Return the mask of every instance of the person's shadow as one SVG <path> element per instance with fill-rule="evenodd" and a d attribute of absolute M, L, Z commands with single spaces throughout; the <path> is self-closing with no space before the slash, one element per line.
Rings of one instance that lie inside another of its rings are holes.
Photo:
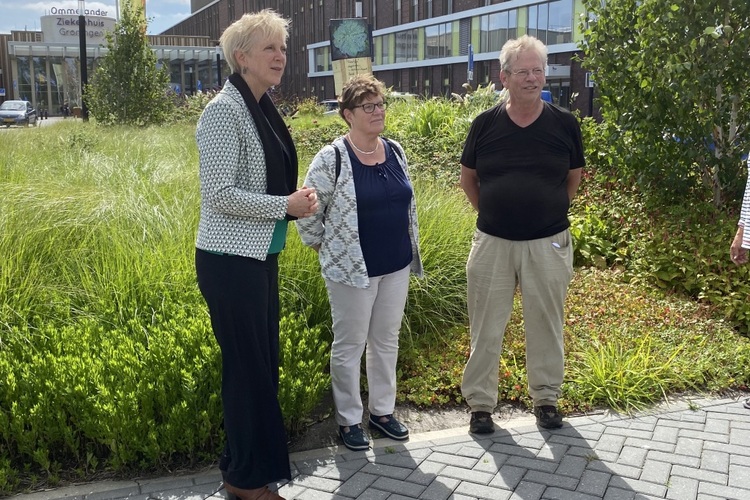
<path fill-rule="evenodd" d="M 592 500 L 597 498 L 626 499 L 653 497 L 663 498 L 667 491 L 668 470 L 660 471 L 666 474 L 661 482 L 657 477 L 643 478 L 642 468 L 647 450 L 626 446 L 625 441 L 632 431 L 625 428 L 620 429 L 585 417 L 576 417 L 572 425 L 566 420 L 562 429 L 547 430 L 537 427 L 532 416 L 527 421 L 504 428 L 496 422 L 494 434 L 476 435 L 462 432 L 446 437 L 444 433 L 429 433 L 404 444 L 383 438 L 373 441 L 373 450 L 354 452 L 293 460 L 293 479 L 279 488 L 279 494 L 288 500 L 296 498 L 317 498 L 316 494 L 327 494 L 326 498 L 463 499 L 519 500 L 560 499 Z M 643 495 L 638 495 L 632 484 L 637 484 Z M 650 475 L 660 474 L 659 470 L 653 470 Z"/>

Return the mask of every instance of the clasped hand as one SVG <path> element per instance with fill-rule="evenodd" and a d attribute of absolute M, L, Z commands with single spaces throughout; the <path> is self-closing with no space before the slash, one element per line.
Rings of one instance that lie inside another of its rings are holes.
<path fill-rule="evenodd" d="M 303 187 L 288 196 L 288 202 L 287 213 L 292 216 L 299 218 L 304 218 L 314 215 L 318 209 L 318 203 L 316 191 L 314 188 L 308 188 L 303 186 Z"/>

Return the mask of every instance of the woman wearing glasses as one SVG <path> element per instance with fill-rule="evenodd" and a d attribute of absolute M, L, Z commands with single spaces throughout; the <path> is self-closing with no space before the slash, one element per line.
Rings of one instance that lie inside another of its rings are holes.
<path fill-rule="evenodd" d="M 369 427 L 397 440 L 408 439 L 408 429 L 393 416 L 396 390 L 396 367 L 399 331 L 406 301 L 410 273 L 422 276 L 415 199 L 403 150 L 399 144 L 379 136 L 384 129 L 386 108 L 384 85 L 372 76 L 359 75 L 345 85 L 339 98 L 339 113 L 349 127 L 348 133 L 321 149 L 312 161 L 304 185 L 317 191 L 319 209 L 315 216 L 297 221 L 297 228 L 303 242 L 317 251 L 330 302 L 334 335 L 330 366 L 338 432 L 346 447 L 352 450 L 369 449 L 369 440 L 362 426 L 363 406 L 360 390 L 360 362 L 365 349 L 368 392 Z"/>

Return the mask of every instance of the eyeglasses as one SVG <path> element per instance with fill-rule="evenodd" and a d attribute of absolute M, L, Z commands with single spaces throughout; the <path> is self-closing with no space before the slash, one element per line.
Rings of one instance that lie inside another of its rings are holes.
<path fill-rule="evenodd" d="M 530 70 L 528 69 L 522 69 L 514 71 L 511 71 L 511 74 L 519 77 L 526 78 L 531 74 L 536 78 L 543 76 L 545 72 L 543 68 L 535 68 Z"/>
<path fill-rule="evenodd" d="M 360 105 L 354 106 L 351 108 L 357 108 L 361 107 L 365 113 L 370 114 L 374 112 L 376 105 L 379 110 L 387 110 L 387 102 L 381 102 L 379 103 L 367 103 Z"/>

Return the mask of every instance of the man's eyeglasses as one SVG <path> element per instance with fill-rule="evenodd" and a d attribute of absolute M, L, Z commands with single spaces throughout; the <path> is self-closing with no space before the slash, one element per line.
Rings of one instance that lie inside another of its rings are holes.
<path fill-rule="evenodd" d="M 545 72 L 543 68 L 535 68 L 530 70 L 528 69 L 522 69 L 514 71 L 511 71 L 511 74 L 517 76 L 524 78 L 527 78 L 530 74 L 537 78 L 543 76 Z"/>
<path fill-rule="evenodd" d="M 357 108 L 361 107 L 365 113 L 370 114 L 374 112 L 376 105 L 379 110 L 387 110 L 387 102 L 381 102 L 379 103 L 366 103 L 361 105 L 353 106 L 353 108 Z"/>

